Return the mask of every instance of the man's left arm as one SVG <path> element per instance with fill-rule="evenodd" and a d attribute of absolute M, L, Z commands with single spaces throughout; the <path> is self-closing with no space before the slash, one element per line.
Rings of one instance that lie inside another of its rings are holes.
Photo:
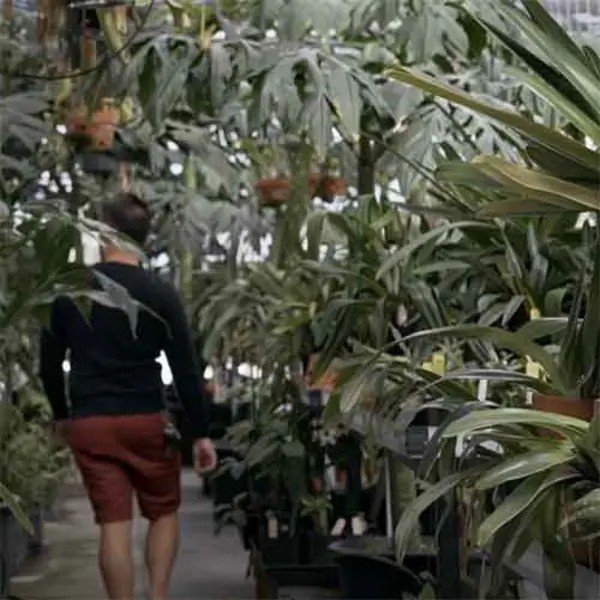
<path fill-rule="evenodd" d="M 56 300 L 52 306 L 50 324 L 49 328 L 43 328 L 40 343 L 40 375 L 45 393 L 52 408 L 55 422 L 69 418 L 69 411 L 65 386 L 65 378 L 63 368 L 63 364 L 66 356 L 67 346 L 65 334 L 60 312 L 60 300 Z"/>

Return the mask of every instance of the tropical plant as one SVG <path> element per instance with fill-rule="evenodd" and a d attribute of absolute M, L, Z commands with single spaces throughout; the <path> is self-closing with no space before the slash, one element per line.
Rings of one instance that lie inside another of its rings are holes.
<path fill-rule="evenodd" d="M 299 401 L 297 385 L 284 378 L 281 394 L 274 394 L 272 389 L 265 386 L 252 416 L 233 425 L 226 436 L 238 458 L 228 458 L 224 462 L 221 470 L 227 470 L 236 478 L 249 475 L 248 497 L 244 498 L 246 504 L 251 510 L 261 512 L 270 510 L 295 522 L 300 513 L 301 499 L 307 496 L 309 488 L 308 472 L 306 468 L 307 447 L 310 443 L 310 437 L 307 433 L 308 412 L 306 407 Z"/>
<path fill-rule="evenodd" d="M 433 502 L 458 488 L 467 488 L 467 510 L 471 513 L 473 544 L 490 550 L 493 573 L 492 584 L 497 585 L 502 564 L 516 563 L 524 553 L 537 543 L 543 550 L 546 591 L 549 598 L 571 597 L 574 593 L 575 558 L 582 560 L 581 548 L 573 544 L 575 540 L 591 541 L 598 536 L 598 489 L 600 472 L 598 468 L 598 418 L 590 424 L 578 419 L 525 409 L 498 408 L 488 409 L 474 403 L 466 415 L 464 409 L 448 418 L 436 434 L 436 438 L 428 452 L 430 459 L 421 465 L 421 475 L 432 483 L 424 483 L 424 491 L 402 516 L 396 529 L 396 549 L 401 559 L 406 550 L 410 532 L 422 511 Z M 597 557 L 594 543 L 586 547 L 590 555 L 582 558 L 593 565 Z M 460 456 L 456 454 L 456 438 L 465 439 L 464 449 Z"/>
<path fill-rule="evenodd" d="M 520 64 L 509 71 L 547 101 L 562 116 L 557 127 L 540 124 L 520 103 L 513 112 L 446 86 L 438 80 L 404 67 L 394 67 L 389 73 L 404 82 L 499 121 L 521 133 L 528 141 L 527 154 L 520 161 L 508 162 L 495 156 L 477 157 L 471 163 L 459 162 L 442 166 L 438 172 L 438 183 L 468 198 L 478 194 L 483 200 L 476 212 L 482 216 L 509 216 L 546 213 L 562 218 L 565 214 L 597 209 L 598 205 L 597 105 L 598 55 L 589 46 L 580 46 L 553 21 L 539 2 L 524 0 L 525 12 L 507 0 L 492 6 L 470 5 L 469 13 L 504 44 Z M 588 539 L 597 537 L 594 500 L 598 490 L 596 419 L 589 425 L 576 419 L 528 410 L 503 409 L 483 412 L 481 404 L 473 404 L 472 413 L 441 428 L 427 453 L 442 470 L 440 482 L 422 493 L 398 524 L 396 541 L 401 556 L 415 522 L 414 515 L 433 500 L 455 491 L 462 481 L 479 492 L 498 488 L 507 483 L 520 483 L 493 511 L 485 511 L 479 494 L 469 493 L 467 503 L 471 510 L 483 510 L 484 518 L 474 542 L 490 545 L 496 570 L 508 556 L 518 557 L 535 541 L 539 542 L 545 555 L 546 586 L 549 597 L 572 597 L 574 565 L 569 539 L 578 535 L 586 514 Z M 540 365 L 548 380 L 523 379 L 521 373 L 475 369 L 449 375 L 461 378 L 518 380 L 541 391 L 543 386 L 552 393 L 587 399 L 598 397 L 597 356 L 585 349 L 597 347 L 598 238 L 594 227 L 581 228 L 586 238 L 573 255 L 579 276 L 575 284 L 571 278 L 545 298 L 531 303 L 529 309 L 548 310 L 547 300 L 552 299 L 554 319 L 534 319 L 515 332 L 470 323 L 418 332 L 402 338 L 402 343 L 421 342 L 436 338 L 487 341 Z M 454 456 L 455 438 L 465 435 L 468 449 L 459 459 Z M 517 253 L 509 263 L 516 280 L 525 281 Z M 501 446 L 501 453 L 482 454 L 477 451 L 489 441 Z M 577 509 L 567 514 L 558 506 L 566 500 Z M 509 235 L 503 244 L 508 251 L 514 240 Z M 546 430 L 558 432 L 560 440 L 547 436 Z M 538 258 L 537 274 L 545 269 Z M 429 476 L 429 461 L 422 472 Z M 591 250 L 592 262 L 584 257 Z M 571 239 L 565 247 L 575 248 Z M 561 316 L 566 307 L 569 317 Z"/>

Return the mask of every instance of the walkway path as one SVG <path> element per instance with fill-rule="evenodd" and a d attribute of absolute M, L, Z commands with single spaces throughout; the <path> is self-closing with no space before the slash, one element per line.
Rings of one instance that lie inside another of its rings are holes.
<path fill-rule="evenodd" d="M 213 535 L 212 507 L 210 501 L 200 495 L 200 483 L 192 472 L 185 472 L 183 484 L 182 531 L 182 545 L 174 576 L 171 599 L 176 600 L 221 600 L 230 599 L 241 600 L 254 598 L 253 579 L 246 579 L 247 555 L 242 548 L 236 529 L 227 526 L 217 537 Z M 104 600 L 104 596 L 96 565 L 96 530 L 89 507 L 81 489 L 77 489 L 61 502 L 57 510 L 57 520 L 48 524 L 46 530 L 49 552 L 41 565 L 33 566 L 13 580 L 10 593 L 27 600 Z M 145 526 L 142 520 L 135 520 L 136 565 L 138 564 L 140 599 L 143 586 L 143 542 Z"/>

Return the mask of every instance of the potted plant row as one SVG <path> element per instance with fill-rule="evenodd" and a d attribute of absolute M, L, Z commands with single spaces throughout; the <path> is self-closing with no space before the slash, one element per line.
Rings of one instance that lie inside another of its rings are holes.
<path fill-rule="evenodd" d="M 230 428 L 228 436 L 233 453 L 223 460 L 222 469 L 237 480 L 241 486 L 226 513 L 240 528 L 244 547 L 250 550 L 258 585 L 272 595 L 277 586 L 289 584 L 336 585 L 338 568 L 329 547 L 333 541 L 352 534 L 351 517 L 358 513 L 361 499 L 360 476 L 360 449 L 353 455 L 358 467 L 358 486 L 346 486 L 346 477 L 336 478 L 345 488 L 333 493 L 325 476 L 326 453 L 345 473 L 348 469 L 346 453 L 336 452 L 336 441 L 328 438 L 321 429 L 318 410 L 300 401 L 284 412 L 285 403 L 269 404 L 269 395 L 264 395 L 253 419 L 238 422 Z M 215 479 L 215 490 L 224 474 L 217 472 Z M 339 521 L 344 526 L 335 531 Z M 347 500 L 353 493 L 357 499 Z"/>

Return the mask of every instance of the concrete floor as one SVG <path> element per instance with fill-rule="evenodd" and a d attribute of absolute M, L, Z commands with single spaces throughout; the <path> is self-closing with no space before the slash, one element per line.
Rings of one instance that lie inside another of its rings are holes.
<path fill-rule="evenodd" d="M 182 484 L 183 498 L 181 513 L 181 547 L 173 578 L 170 600 L 242 600 L 255 598 L 254 578 L 246 578 L 248 555 L 243 549 L 237 530 L 232 526 L 225 527 L 218 535 L 214 535 L 211 501 L 200 494 L 201 485 L 196 475 L 190 471 L 184 471 Z M 55 515 L 45 524 L 46 553 L 36 561 L 31 561 L 11 582 L 10 594 L 21 600 L 106 600 L 97 569 L 97 531 L 88 502 L 80 485 L 68 485 L 63 497 L 56 504 Z M 134 522 L 135 558 L 137 567 L 139 600 L 145 600 L 144 589 L 143 550 L 146 524 L 140 518 Z M 278 590 L 281 600 L 315 600 L 337 595 L 318 588 L 285 587 Z"/>
<path fill-rule="evenodd" d="M 213 534 L 212 506 L 209 500 L 201 496 L 199 479 L 191 472 L 185 472 L 183 480 L 182 533 L 182 544 L 174 575 L 171 598 L 175 600 L 195 600 L 204 598 L 214 600 L 254 598 L 254 580 L 245 578 L 248 557 L 242 547 L 236 529 L 227 526 L 217 537 Z M 101 600 L 105 598 L 96 565 L 96 530 L 88 504 L 82 490 L 75 487 L 58 505 L 56 519 L 46 524 L 47 554 L 36 563 L 29 564 L 11 583 L 10 593 L 25 600 Z M 135 520 L 136 565 L 138 565 L 139 597 L 143 599 L 143 544 L 145 525 L 142 520 Z"/>

